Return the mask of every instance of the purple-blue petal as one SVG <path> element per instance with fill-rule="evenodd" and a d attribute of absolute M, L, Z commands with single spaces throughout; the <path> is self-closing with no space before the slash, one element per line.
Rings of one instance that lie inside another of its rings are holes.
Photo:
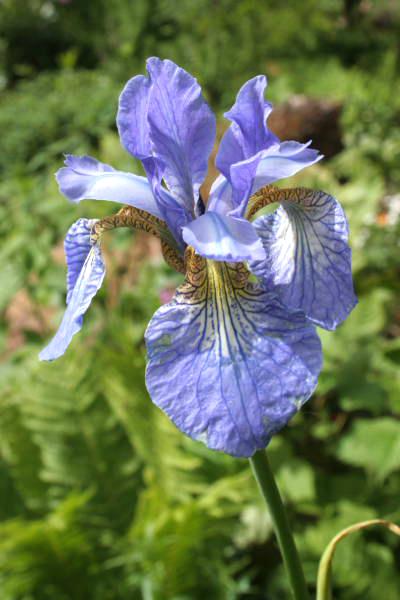
<path fill-rule="evenodd" d="M 237 262 L 249 260 L 261 260 L 265 258 L 265 251 L 259 238 L 252 224 L 248 220 L 234 218 L 211 211 L 207 212 L 190 223 L 183 228 L 183 238 L 188 245 L 193 247 L 200 256 L 219 261 Z"/>
<path fill-rule="evenodd" d="M 117 124 L 122 146 L 134 156 L 142 160 L 152 155 L 149 130 L 148 117 L 149 94 L 152 84 L 149 78 L 143 75 L 139 75 L 130 79 L 125 86 L 119 98 L 119 105 L 117 117 Z"/>
<path fill-rule="evenodd" d="M 105 275 L 105 266 L 99 244 L 86 246 L 85 224 L 77 222 L 75 234 L 73 228 L 69 230 L 65 246 L 67 254 L 68 272 L 68 284 L 67 307 L 60 326 L 54 337 L 39 355 L 40 359 L 46 361 L 55 360 L 64 354 L 74 335 L 81 330 L 84 316 L 93 298 L 101 286 Z M 78 273 L 78 269 L 83 259 L 83 263 Z M 77 245 L 74 249 L 74 237 Z M 84 259 L 85 250 L 86 254 Z"/>
<path fill-rule="evenodd" d="M 351 252 L 348 242 L 348 224 L 343 209 L 335 198 L 325 193 L 300 188 L 291 190 L 281 190 L 277 198 L 282 204 L 274 213 L 257 218 L 253 224 L 262 240 L 268 257 L 263 261 L 249 262 L 250 269 L 262 281 L 265 288 L 272 291 L 290 309 L 301 309 L 311 321 L 327 329 L 333 329 L 345 319 L 358 301 L 354 292 L 351 268 Z"/>
<path fill-rule="evenodd" d="M 304 144 L 295 141 L 283 142 L 268 129 L 266 121 L 273 107 L 263 98 L 267 82 L 264 76 L 257 76 L 246 83 L 238 93 L 235 104 L 225 115 L 232 123 L 222 139 L 216 159 L 216 165 L 232 186 L 232 208 L 228 215 L 239 217 L 243 216 L 250 196 L 263 186 L 293 175 L 302 169 L 313 164 L 323 157 L 316 151 L 308 147 L 310 143 Z M 227 206 L 225 201 L 222 206 Z"/>
<path fill-rule="evenodd" d="M 292 141 L 282 142 L 276 146 L 272 146 L 267 150 L 260 153 L 251 190 L 251 195 L 261 188 L 274 182 L 294 175 L 303 169 L 312 165 L 324 158 L 318 151 L 309 147 L 311 141 L 304 144 Z"/>
<path fill-rule="evenodd" d="M 158 207 L 160 218 L 166 221 L 178 243 L 182 245 L 181 227 L 190 220 L 193 206 L 191 206 L 189 213 L 184 204 L 179 198 L 175 198 L 161 184 L 165 169 L 163 162 L 154 157 L 150 136 L 150 128 L 148 118 L 150 91 L 153 84 L 150 78 L 139 74 L 128 81 L 120 96 L 117 123 L 122 145 L 134 156 L 141 160 Z"/>
<path fill-rule="evenodd" d="M 149 183 L 145 177 L 119 171 L 89 156 L 80 156 L 66 155 L 65 166 L 56 173 L 56 178 L 61 192 L 70 202 L 77 203 L 84 199 L 107 200 L 129 205 L 146 211 L 162 219 L 162 216 Z"/>
<path fill-rule="evenodd" d="M 220 174 L 211 186 L 207 204 L 207 210 L 217 212 L 221 214 L 229 214 L 234 208 L 232 196 L 232 187 L 228 179 L 224 175 Z"/>
<path fill-rule="evenodd" d="M 240 266 L 204 261 L 196 264 L 188 281 L 180 288 L 172 302 L 161 307 L 152 318 L 146 333 L 146 341 L 149 360 L 146 375 L 146 382 L 152 401 L 168 415 L 180 430 L 192 438 L 206 443 L 209 448 L 223 451 L 234 456 L 247 457 L 267 445 L 273 434 L 283 427 L 313 392 L 321 366 L 321 346 L 314 327 L 300 312 L 290 313 L 271 295 L 255 284 L 245 283 L 246 275 Z"/>
<path fill-rule="evenodd" d="M 96 220 L 81 218 L 72 225 L 68 231 L 64 241 L 64 248 L 67 266 L 67 291 L 66 302 L 68 305 L 77 280 L 87 257 L 90 251 L 92 245 L 91 240 L 91 234 Z"/>
<path fill-rule="evenodd" d="M 191 221 L 192 217 L 192 213 L 188 211 L 186 207 L 179 202 L 165 187 L 162 183 L 162 171 L 156 161 L 151 157 L 144 160 L 143 163 L 161 215 L 161 218 L 167 223 L 168 227 L 174 236 L 179 246 L 184 250 L 184 243 L 182 237 L 182 227 Z"/>
<path fill-rule="evenodd" d="M 231 165 L 249 158 L 261 150 L 267 149 L 271 145 L 279 142 L 278 138 L 267 128 L 266 121 L 272 109 L 271 104 L 265 101 L 264 95 L 267 84 L 266 76 L 257 76 L 244 84 L 238 94 L 234 105 L 224 116 L 233 122 L 222 139 L 216 159 L 216 166 L 228 179 Z"/>
<path fill-rule="evenodd" d="M 249 197 L 263 187 L 277 181 L 291 176 L 321 160 L 323 156 L 316 150 L 309 148 L 310 142 L 304 144 L 293 142 L 284 142 L 271 146 L 267 150 L 263 150 L 249 159 L 236 164 L 231 167 L 231 181 L 233 189 L 233 203 L 235 207 L 231 214 L 242 216 L 246 208 Z"/>
<path fill-rule="evenodd" d="M 163 176 L 172 194 L 190 213 L 194 212 L 200 186 L 204 179 L 207 169 L 208 157 L 212 149 L 215 137 L 215 117 L 201 94 L 201 89 L 195 78 L 171 61 L 152 58 L 147 61 L 147 67 L 152 83 L 149 98 L 148 121 L 153 156 L 164 167 Z"/>

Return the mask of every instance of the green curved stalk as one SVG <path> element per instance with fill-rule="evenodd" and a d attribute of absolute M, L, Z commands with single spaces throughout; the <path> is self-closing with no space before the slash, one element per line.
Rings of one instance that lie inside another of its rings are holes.
<path fill-rule="evenodd" d="M 317 586 L 317 596 L 316 600 L 332 600 L 331 585 L 332 564 L 337 545 L 344 538 L 353 533 L 369 527 L 379 525 L 385 527 L 397 535 L 400 535 L 400 527 L 391 522 L 381 519 L 375 519 L 367 521 L 360 522 L 344 529 L 333 538 L 326 548 L 321 558 L 318 571 Z"/>
<path fill-rule="evenodd" d="M 306 584 L 302 567 L 283 503 L 271 469 L 269 461 L 266 452 L 263 450 L 255 453 L 253 457 L 249 459 L 255 477 L 259 486 L 261 492 L 268 506 L 289 580 L 294 600 L 310 600 Z"/>

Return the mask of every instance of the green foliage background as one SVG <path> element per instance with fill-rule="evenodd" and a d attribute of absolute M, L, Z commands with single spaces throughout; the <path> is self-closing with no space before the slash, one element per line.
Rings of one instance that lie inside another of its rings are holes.
<path fill-rule="evenodd" d="M 229 107 L 240 84 L 258 72 L 270 75 L 269 98 L 278 103 L 297 93 L 343 101 L 344 151 L 291 182 L 319 187 L 338 196 L 349 214 L 356 286 L 360 303 L 346 323 L 333 333 L 322 332 L 325 360 L 317 392 L 297 418 L 270 445 L 270 455 L 287 504 L 312 590 L 319 557 L 330 538 L 344 526 L 378 516 L 400 521 L 400 311 L 399 307 L 400 159 L 400 11 L 397 2 L 320 1 L 186 0 L 90 0 L 4 0 L 0 4 L 0 236 L 0 600 L 231 600 L 284 599 L 289 597 L 271 525 L 245 461 L 214 453 L 182 436 L 149 399 L 144 384 L 145 353 L 142 335 L 149 319 L 160 303 L 160 291 L 174 287 L 179 281 L 142 237 L 120 232 L 107 242 L 108 281 L 85 319 L 85 327 L 63 359 L 53 364 L 39 364 L 36 356 L 61 319 L 65 293 L 60 244 L 69 225 L 80 216 L 90 217 L 110 213 L 110 206 L 95 202 L 72 207 L 59 195 L 52 175 L 62 162 L 62 152 L 91 153 L 121 169 L 139 169 L 120 147 L 114 125 L 118 94 L 125 79 L 143 70 L 144 60 L 151 53 L 171 58 L 197 75 L 218 115 Z M 400 542 L 377 529 L 345 541 L 335 559 L 335 599 L 353 600 L 397 600 L 400 596 Z"/>

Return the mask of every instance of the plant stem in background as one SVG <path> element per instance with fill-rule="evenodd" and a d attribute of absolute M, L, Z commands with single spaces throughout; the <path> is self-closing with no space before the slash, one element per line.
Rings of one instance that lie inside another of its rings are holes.
<path fill-rule="evenodd" d="M 293 536 L 289 524 L 285 508 L 282 501 L 266 452 L 263 450 L 255 453 L 250 459 L 250 463 L 261 492 L 269 508 L 275 531 L 288 576 L 294 600 L 310 600 L 302 567 Z"/>
<path fill-rule="evenodd" d="M 328 545 L 323 554 L 319 566 L 317 584 L 317 595 L 316 600 L 332 600 L 332 595 L 331 591 L 332 565 L 335 552 L 338 544 L 349 535 L 372 526 L 381 526 L 385 527 L 390 531 L 400 536 L 400 527 L 394 523 L 383 519 L 374 519 L 372 520 L 357 523 L 344 529 L 335 536 Z"/>

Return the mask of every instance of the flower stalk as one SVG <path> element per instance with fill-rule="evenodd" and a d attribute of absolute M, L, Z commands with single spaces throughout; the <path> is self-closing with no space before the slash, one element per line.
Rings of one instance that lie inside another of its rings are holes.
<path fill-rule="evenodd" d="M 294 600 L 310 600 L 302 567 L 293 536 L 288 520 L 287 514 L 284 506 L 265 450 L 262 450 L 257 452 L 249 459 L 253 473 L 270 512 L 275 532 L 288 576 Z"/>

